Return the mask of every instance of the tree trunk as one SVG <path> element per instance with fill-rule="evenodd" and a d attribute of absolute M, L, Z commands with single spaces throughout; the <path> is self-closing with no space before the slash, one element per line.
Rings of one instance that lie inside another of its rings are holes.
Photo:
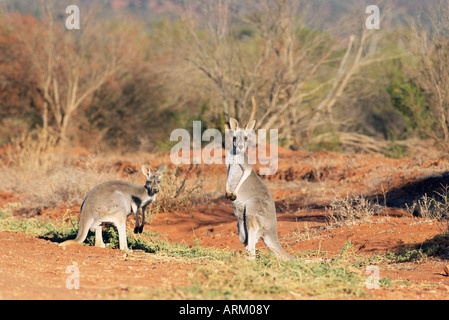
<path fill-rule="evenodd" d="M 59 146 L 63 148 L 67 147 L 67 131 L 70 121 L 72 113 L 73 112 L 69 112 L 64 115 L 60 129 L 58 143 Z"/>

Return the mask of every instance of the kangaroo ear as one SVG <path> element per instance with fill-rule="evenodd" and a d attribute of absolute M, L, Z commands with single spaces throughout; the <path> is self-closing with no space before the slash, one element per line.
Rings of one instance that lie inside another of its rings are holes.
<path fill-rule="evenodd" d="M 229 122 L 231 130 L 235 131 L 237 131 L 235 130 L 239 128 L 238 121 L 235 119 L 234 118 L 230 118 Z"/>
<path fill-rule="evenodd" d="M 142 165 L 141 167 L 142 173 L 146 176 L 144 177 L 148 177 L 151 173 L 151 171 L 149 167 L 145 165 Z"/>
<path fill-rule="evenodd" d="M 250 121 L 246 126 L 245 129 L 245 133 L 247 134 L 252 130 L 254 129 L 256 122 L 256 120 L 254 120 Z"/>

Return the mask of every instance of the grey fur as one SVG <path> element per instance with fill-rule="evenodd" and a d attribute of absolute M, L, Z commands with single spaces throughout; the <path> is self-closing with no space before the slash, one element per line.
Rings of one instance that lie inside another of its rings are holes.
<path fill-rule="evenodd" d="M 255 259 L 255 246 L 259 238 L 262 238 L 265 244 L 274 254 L 278 258 L 284 260 L 289 260 L 294 258 L 286 253 L 280 244 L 277 233 L 277 224 L 275 203 L 270 192 L 263 182 L 248 162 L 248 157 L 245 151 L 248 145 L 248 135 L 255 125 L 255 121 L 249 122 L 244 129 L 239 128 L 237 120 L 231 118 L 230 123 L 233 134 L 233 149 L 226 156 L 227 172 L 228 172 L 226 184 L 226 197 L 231 200 L 234 207 L 234 212 L 238 220 L 237 224 L 239 239 L 245 246 L 251 257 Z"/>
<path fill-rule="evenodd" d="M 76 239 L 64 241 L 58 246 L 64 246 L 83 243 L 88 233 L 89 229 L 95 232 L 95 246 L 105 247 L 102 237 L 102 223 L 107 222 L 112 223 L 118 228 L 120 250 L 128 250 L 126 235 L 126 219 L 128 215 L 135 214 L 136 224 L 134 231 L 136 233 L 142 233 L 145 220 L 145 208 L 156 199 L 156 194 L 159 192 L 161 175 L 160 168 L 156 173 L 152 174 L 149 167 L 142 165 L 141 169 L 146 178 L 146 182 L 144 186 L 134 184 L 129 182 L 116 180 L 105 182 L 93 188 L 87 195 L 81 207 L 78 233 Z M 142 223 L 139 227 L 139 218 L 138 220 L 139 209 L 142 209 Z"/>

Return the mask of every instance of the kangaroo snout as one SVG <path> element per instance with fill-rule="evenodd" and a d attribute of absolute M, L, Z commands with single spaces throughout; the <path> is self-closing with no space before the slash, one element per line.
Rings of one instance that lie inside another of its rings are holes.
<path fill-rule="evenodd" d="M 159 192 L 159 187 L 155 186 L 151 184 L 146 184 L 145 187 L 151 194 L 155 194 Z"/>

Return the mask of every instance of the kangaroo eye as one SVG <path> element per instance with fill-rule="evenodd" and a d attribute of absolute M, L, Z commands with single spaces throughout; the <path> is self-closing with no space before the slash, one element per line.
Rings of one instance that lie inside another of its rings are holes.
<path fill-rule="evenodd" d="M 248 139 L 247 135 L 246 137 L 245 135 L 244 140 L 247 141 Z"/>

